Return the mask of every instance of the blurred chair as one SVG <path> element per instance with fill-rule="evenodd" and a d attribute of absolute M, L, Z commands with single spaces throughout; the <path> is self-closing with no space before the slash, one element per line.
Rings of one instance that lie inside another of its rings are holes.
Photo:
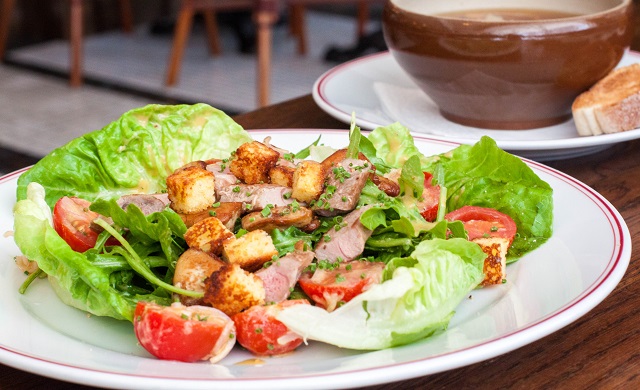
<path fill-rule="evenodd" d="M 203 14 L 205 25 L 206 34 L 208 39 L 209 50 L 212 55 L 219 55 L 221 52 L 221 48 L 218 31 L 217 16 L 217 11 L 246 10 L 253 10 L 257 0 L 181 0 L 175 25 L 173 41 L 168 64 L 165 84 L 169 86 L 174 85 L 177 81 L 180 70 L 184 50 L 192 27 L 195 14 L 199 12 Z"/>
<path fill-rule="evenodd" d="M 82 85 L 82 66 L 83 58 L 82 54 L 83 42 L 83 24 L 84 0 L 67 0 L 69 3 L 69 20 L 70 26 L 69 30 L 70 50 L 70 69 L 69 82 L 72 87 L 77 87 Z M 16 0 L 1 0 L 0 17 L 0 59 L 4 58 L 9 33 L 10 29 L 11 19 L 15 6 Z M 118 0 L 123 31 L 130 33 L 133 29 L 133 19 L 130 0 Z"/>
<path fill-rule="evenodd" d="M 289 8 L 290 28 L 293 34 L 298 40 L 297 50 L 299 54 L 304 55 L 307 53 L 307 38 L 305 18 L 306 10 L 308 6 L 333 4 L 337 5 L 348 4 L 356 4 L 356 40 L 365 34 L 366 26 L 369 19 L 370 5 L 372 3 L 385 1 L 383 0 L 284 0 L 287 4 Z"/>
<path fill-rule="evenodd" d="M 216 11 L 231 10 L 249 10 L 253 12 L 253 19 L 256 26 L 257 51 L 257 100 L 260 107 L 269 104 L 269 92 L 270 84 L 269 77 L 271 70 L 272 29 L 278 18 L 281 6 L 289 6 L 289 27 L 292 34 L 298 40 L 297 49 L 298 53 L 302 55 L 307 54 L 307 37 L 305 25 L 305 15 L 306 7 L 310 5 L 333 4 L 357 4 L 358 8 L 357 29 L 357 37 L 363 36 L 369 15 L 369 3 L 381 2 L 385 0 L 181 0 L 167 70 L 165 85 L 171 86 L 177 83 L 184 51 L 196 12 L 203 12 L 206 32 L 209 44 L 209 51 L 214 55 L 221 54 L 216 17 Z"/>

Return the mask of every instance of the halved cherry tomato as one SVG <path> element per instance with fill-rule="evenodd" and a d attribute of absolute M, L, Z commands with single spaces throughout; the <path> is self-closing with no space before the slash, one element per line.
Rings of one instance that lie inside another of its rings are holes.
<path fill-rule="evenodd" d="M 210 360 L 213 364 L 225 357 L 235 345 L 235 326 L 233 322 L 226 314 L 215 308 L 203 306 L 185 306 L 177 302 L 169 306 L 162 306 L 152 302 L 146 302 L 140 301 L 136 306 L 133 323 L 136 336 L 143 347 L 153 355 L 161 359 L 191 362 L 202 360 Z"/>
<path fill-rule="evenodd" d="M 509 239 L 509 246 L 512 242 L 516 233 L 516 224 L 510 216 L 491 208 L 475 206 L 464 206 L 459 209 L 451 212 L 445 215 L 445 219 L 449 221 L 453 221 L 457 220 L 462 221 L 467 232 L 469 240 L 482 237 L 497 237 Z"/>
<path fill-rule="evenodd" d="M 89 210 L 90 202 L 82 198 L 64 196 L 57 201 L 54 207 L 53 214 L 53 226 L 56 231 L 69 245 L 74 250 L 78 252 L 83 252 L 94 247 L 99 233 L 91 228 L 91 223 L 101 215 Z M 109 245 L 117 245 L 118 241 L 112 238 L 106 242 Z"/>
<path fill-rule="evenodd" d="M 324 308 L 329 311 L 333 311 L 339 305 L 348 302 L 356 296 L 365 291 L 373 284 L 380 283 L 384 267 L 384 263 L 380 262 L 372 262 L 355 260 L 348 262 L 340 263 L 339 266 L 333 269 L 325 269 L 317 268 L 313 274 L 309 273 L 303 273 L 298 282 L 303 291 L 319 306 Z"/>
<path fill-rule="evenodd" d="M 254 306 L 240 313 L 236 314 L 232 317 L 237 330 L 237 339 L 239 344 L 254 354 L 261 356 L 266 356 L 279 355 L 292 351 L 300 345 L 303 341 L 301 337 L 287 328 L 284 324 L 276 319 L 276 317 L 280 311 L 289 306 L 300 304 L 310 304 L 306 299 L 284 301 L 276 304 L 263 306 L 259 305 Z"/>
<path fill-rule="evenodd" d="M 422 196 L 423 199 L 416 204 L 420 213 L 426 221 L 433 222 L 437 217 L 439 200 L 441 191 L 438 185 L 434 186 L 432 183 L 432 174 L 428 172 L 424 172 L 424 188 Z"/>

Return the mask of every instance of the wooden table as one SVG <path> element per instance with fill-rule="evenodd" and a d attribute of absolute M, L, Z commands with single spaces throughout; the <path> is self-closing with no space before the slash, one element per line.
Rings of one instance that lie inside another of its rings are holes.
<path fill-rule="evenodd" d="M 636 250 L 632 255 L 630 266 L 619 285 L 601 304 L 572 324 L 542 339 L 507 354 L 462 368 L 406 381 L 372 387 L 370 389 L 395 389 L 438 388 L 461 389 L 466 388 L 583 389 L 640 388 L 640 253 Z M 600 153 L 570 160 L 555 161 L 547 164 L 576 178 L 590 186 L 607 198 L 621 213 L 630 228 L 633 248 L 640 248 L 640 139 L 616 145 Z M 347 125 L 328 116 L 317 107 L 309 95 L 238 116 L 236 120 L 247 129 L 272 128 L 331 128 L 348 129 Z M 48 390 L 88 388 L 38 376 L 0 365 L 0 389 L 44 388 Z"/>

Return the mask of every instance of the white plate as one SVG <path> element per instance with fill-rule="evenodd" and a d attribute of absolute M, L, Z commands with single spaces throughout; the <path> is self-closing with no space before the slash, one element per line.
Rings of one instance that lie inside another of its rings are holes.
<path fill-rule="evenodd" d="M 418 87 L 400 67 L 388 51 L 359 58 L 337 66 L 323 74 L 313 85 L 312 95 L 319 107 L 333 117 L 346 123 L 350 123 L 352 113 L 356 113 L 356 122 L 362 128 L 371 130 L 377 127 L 399 122 L 414 132 L 424 133 L 435 139 L 449 140 L 461 143 L 475 143 L 483 134 L 494 138 L 500 147 L 520 156 L 542 161 L 576 157 L 596 152 L 620 142 L 640 138 L 640 129 L 620 133 L 586 137 L 579 136 L 572 119 L 554 126 L 529 130 L 490 130 L 464 126 L 450 121 L 441 116 L 435 103 L 424 93 Z M 640 52 L 628 52 L 623 58 L 619 65 L 626 65 L 640 61 Z"/>
<path fill-rule="evenodd" d="M 19 252 L 10 234 L 3 234 L 12 229 L 16 182 L 22 170 L 0 178 L 0 300 L 0 363 L 45 376 L 94 386 L 120 388 L 188 389 L 237 388 L 271 389 L 334 388 L 372 385 L 422 376 L 463 366 L 491 358 L 528 344 L 565 326 L 583 315 L 599 303 L 614 289 L 626 270 L 631 255 L 631 242 L 627 225 L 611 204 L 589 187 L 568 176 L 538 163 L 529 162 L 533 169 L 554 188 L 555 234 L 547 243 L 508 267 L 508 280 L 506 284 L 473 292 L 470 298 L 461 303 L 447 331 L 441 335 L 402 347 L 372 352 L 357 352 L 315 343 L 301 347 L 290 355 L 278 358 L 267 358 L 262 366 L 238 364 L 253 357 L 249 353 L 237 348 L 219 364 L 170 362 L 154 359 L 138 345 L 130 323 L 87 315 L 60 302 L 45 280 L 37 280 L 23 296 L 17 292 L 24 277 L 13 263 Z M 297 151 L 323 133 L 322 143 L 340 148 L 348 143 L 345 131 L 315 130 L 263 130 L 252 132 L 257 140 L 271 134 L 274 144 Z M 451 150 L 455 144 L 418 135 L 415 142 L 426 155 Z"/>

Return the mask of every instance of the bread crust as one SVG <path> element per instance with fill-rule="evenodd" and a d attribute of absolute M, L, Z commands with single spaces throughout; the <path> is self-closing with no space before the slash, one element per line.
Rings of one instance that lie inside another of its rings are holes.
<path fill-rule="evenodd" d="M 592 88 L 578 96 L 574 101 L 572 109 L 575 124 L 579 134 L 585 136 L 615 133 L 634 129 L 640 127 L 640 64 L 634 64 L 616 69 L 595 84 Z"/>

